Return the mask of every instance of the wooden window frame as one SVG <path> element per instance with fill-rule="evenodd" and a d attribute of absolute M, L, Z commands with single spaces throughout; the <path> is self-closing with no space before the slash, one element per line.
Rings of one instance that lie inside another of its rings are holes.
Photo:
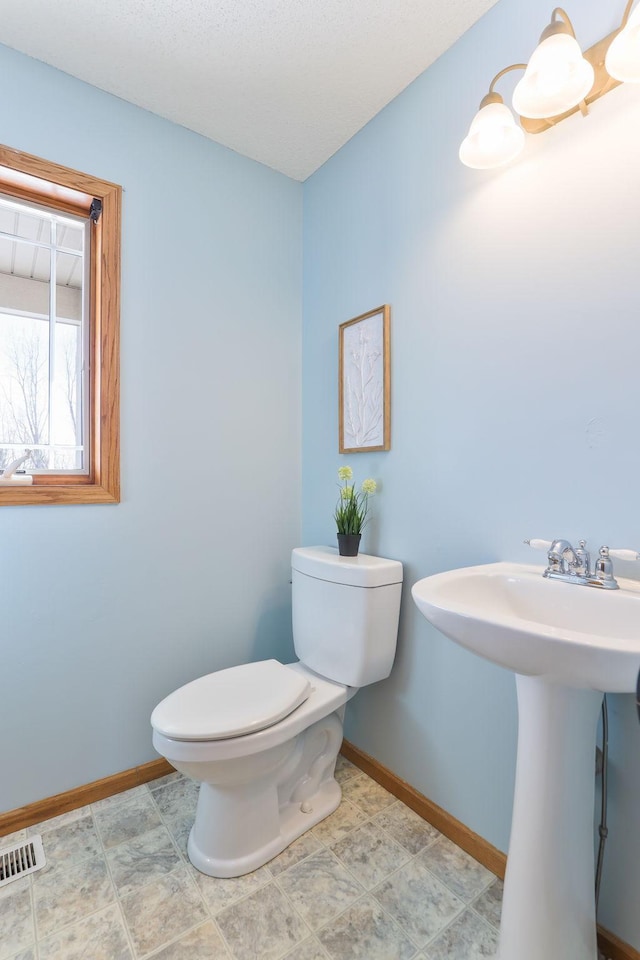
<path fill-rule="evenodd" d="M 0 192 L 24 200 L 30 200 L 58 211 L 87 217 L 92 200 L 100 201 L 102 208 L 98 220 L 92 223 L 90 274 L 89 349 L 89 405 L 90 427 L 88 475 L 34 475 L 32 486 L 0 486 L 0 505 L 104 503 L 120 503 L 119 382 L 119 334 L 122 188 L 117 185 L 16 150 L 0 145 Z"/>

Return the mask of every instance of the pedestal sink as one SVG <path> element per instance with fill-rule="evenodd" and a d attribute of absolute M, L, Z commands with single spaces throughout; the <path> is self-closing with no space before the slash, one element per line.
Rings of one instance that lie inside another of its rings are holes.
<path fill-rule="evenodd" d="M 425 578 L 414 585 L 412 595 L 423 616 L 448 637 L 477 654 L 516 673 L 519 715 L 518 750 L 514 801 L 498 954 L 499 960 L 597 960 L 594 883 L 594 839 L 593 834 L 596 732 L 603 692 L 634 693 L 640 665 L 640 583 L 618 579 L 620 589 L 608 591 L 543 579 L 543 567 L 503 562 L 450 571 Z"/>

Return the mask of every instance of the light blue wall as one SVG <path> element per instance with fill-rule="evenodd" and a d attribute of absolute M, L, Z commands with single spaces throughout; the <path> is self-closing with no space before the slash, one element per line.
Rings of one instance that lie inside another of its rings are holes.
<path fill-rule="evenodd" d="M 363 550 L 405 561 L 406 579 L 397 662 L 390 680 L 360 692 L 348 708 L 347 737 L 503 851 L 508 841 L 517 729 L 514 677 L 460 649 L 430 628 L 411 603 L 409 588 L 419 578 L 444 569 L 501 559 L 532 561 L 524 537 L 586 537 L 592 545 L 640 546 L 640 288 L 637 281 L 640 244 L 640 88 L 618 89 L 596 104 L 588 120 L 577 116 L 544 135 L 529 138 L 525 155 L 508 170 L 473 173 L 458 162 L 457 149 L 493 75 L 505 65 L 527 59 L 551 12 L 547 0 L 503 0 L 305 184 L 303 375 L 303 542 L 333 542 L 336 467 L 348 462 L 359 480 L 370 475 L 382 482 Z M 337 324 L 386 302 L 392 306 L 392 450 L 387 453 L 337 456 Z M 615 697 L 611 703 L 610 835 L 603 878 L 600 922 L 640 949 L 640 732 L 632 697 Z M 581 41 L 586 47 L 615 28 L 625 5 L 585 0 L 571 11 Z M 507 77 L 500 88 L 507 98 L 513 85 Z M 620 565 L 619 573 L 634 575 L 630 565 Z"/>
<path fill-rule="evenodd" d="M 300 443 L 301 185 L 226 149 L 5 48 L 0 48 L 0 87 L 11 94 L 0 100 L 1 142 L 123 185 L 122 336 L 122 502 L 120 506 L 0 507 L 0 810 L 11 809 L 155 758 L 148 717 L 155 703 L 178 685 L 203 673 L 257 657 L 291 657 L 289 552 L 299 540 Z"/>
<path fill-rule="evenodd" d="M 620 89 L 596 104 L 588 121 L 577 117 L 528 143 L 526 156 L 508 170 L 478 175 L 458 165 L 459 143 L 493 74 L 505 64 L 527 57 L 550 11 L 542 0 L 502 0 L 482 21 L 305 184 L 303 371 L 303 542 L 332 542 L 336 466 L 345 462 L 382 483 L 363 549 L 404 560 L 407 580 L 397 663 L 392 679 L 360 693 L 349 707 L 347 736 L 492 842 L 506 849 L 517 734 L 513 677 L 472 657 L 432 631 L 410 603 L 408 586 L 420 577 L 445 568 L 498 559 L 528 560 L 524 536 L 585 535 L 591 542 L 640 547 L 640 523 L 635 509 L 640 463 L 636 441 L 640 403 L 637 260 L 640 243 L 640 90 Z M 26 803 L 153 758 L 147 716 L 160 697 L 193 675 L 260 656 L 290 656 L 288 549 L 299 540 L 301 186 L 248 160 L 11 51 L 0 48 L 2 142 L 124 185 L 122 348 L 123 503 L 119 506 L 6 508 L 0 511 L 0 681 L 0 811 Z M 337 457 L 337 324 L 384 302 L 392 304 L 393 436 L 389 454 Z M 601 920 L 621 937 L 640 949 L 640 731 L 630 696 L 611 700 L 611 828 L 603 883 Z M 587 45 L 614 28 L 622 10 L 585 0 L 572 11 L 581 40 Z"/>

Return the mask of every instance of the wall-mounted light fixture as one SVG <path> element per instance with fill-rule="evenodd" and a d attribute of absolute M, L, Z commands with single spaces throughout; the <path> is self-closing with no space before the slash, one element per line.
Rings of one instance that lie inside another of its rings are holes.
<path fill-rule="evenodd" d="M 528 64 L 513 64 L 500 71 L 492 81 L 459 151 L 460 160 L 467 166 L 478 169 L 497 167 L 515 158 L 525 146 L 525 131 L 539 134 L 579 110 L 586 116 L 590 104 L 623 82 L 640 82 L 640 5 L 631 13 L 634 0 L 628 0 L 620 27 L 583 53 L 577 41 L 571 20 L 562 8 L 556 8 Z M 513 108 L 520 118 L 520 126 L 494 86 L 501 77 L 514 70 L 524 70 L 524 75 L 517 84 L 513 96 Z"/>

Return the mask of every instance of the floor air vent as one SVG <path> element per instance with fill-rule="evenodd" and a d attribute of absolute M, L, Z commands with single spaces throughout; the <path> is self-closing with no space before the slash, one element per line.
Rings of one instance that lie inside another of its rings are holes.
<path fill-rule="evenodd" d="M 0 849 L 0 887 L 30 873 L 34 872 L 45 866 L 46 861 L 43 848 L 41 835 L 35 835 L 24 842 L 9 848 Z"/>

